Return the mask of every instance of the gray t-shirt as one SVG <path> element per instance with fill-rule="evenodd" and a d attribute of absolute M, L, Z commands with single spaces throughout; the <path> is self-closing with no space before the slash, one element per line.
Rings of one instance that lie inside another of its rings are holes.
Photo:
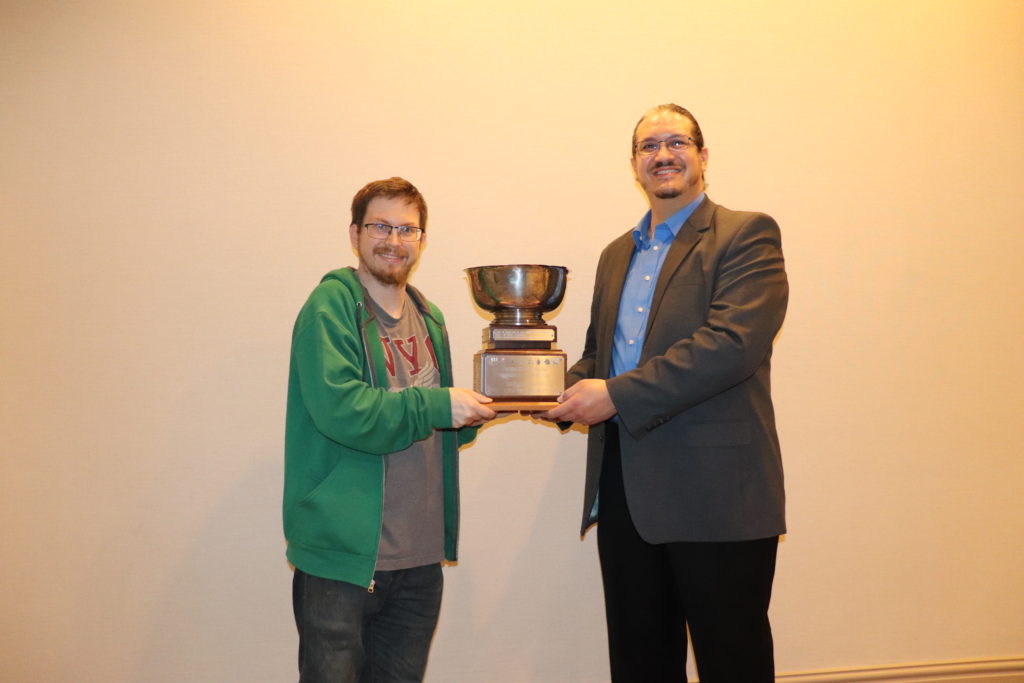
<path fill-rule="evenodd" d="M 404 450 L 385 455 L 384 505 L 382 534 L 378 553 L 376 570 L 396 570 L 436 563 L 444 559 L 443 492 L 443 468 L 441 439 L 435 430 L 429 437 L 414 443 Z M 440 374 L 434 350 L 421 315 L 407 294 L 400 317 L 393 318 L 368 296 L 369 304 L 377 318 L 384 351 L 390 391 L 398 391 L 412 386 L 440 387 Z"/>

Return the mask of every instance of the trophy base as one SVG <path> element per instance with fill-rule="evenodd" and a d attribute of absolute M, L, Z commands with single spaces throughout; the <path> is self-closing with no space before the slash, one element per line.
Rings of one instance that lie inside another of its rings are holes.
<path fill-rule="evenodd" d="M 485 405 L 498 413 L 517 412 L 526 413 L 545 412 L 558 406 L 560 404 L 556 401 L 540 401 L 518 400 L 497 400 Z"/>
<path fill-rule="evenodd" d="M 529 409 L 542 411 L 557 404 L 554 399 L 564 391 L 566 364 L 566 353 L 556 350 L 537 350 L 503 349 L 478 352 L 474 357 L 474 389 L 502 404 L 528 405 L 541 404 L 545 407 Z M 527 410 L 527 408 L 513 408 L 510 410 Z"/>

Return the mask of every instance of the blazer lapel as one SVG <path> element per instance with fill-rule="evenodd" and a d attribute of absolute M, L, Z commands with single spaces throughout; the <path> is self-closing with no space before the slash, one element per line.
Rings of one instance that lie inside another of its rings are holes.
<path fill-rule="evenodd" d="M 607 278 L 607 290 L 601 305 L 600 323 L 596 332 L 597 348 L 601 351 L 596 359 L 597 371 L 602 377 L 606 377 L 610 371 L 611 355 L 620 300 L 626 276 L 635 246 L 631 230 L 615 241 L 608 253 L 607 269 L 599 275 Z"/>
<path fill-rule="evenodd" d="M 706 198 L 683 225 L 672 243 L 661 269 L 653 296 L 647 321 L 646 332 L 648 336 L 659 311 L 661 303 L 669 283 L 677 271 L 710 226 L 712 216 L 716 205 Z"/>

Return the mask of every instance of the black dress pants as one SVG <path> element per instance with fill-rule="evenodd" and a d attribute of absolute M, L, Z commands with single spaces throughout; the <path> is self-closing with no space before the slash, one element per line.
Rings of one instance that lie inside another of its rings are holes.
<path fill-rule="evenodd" d="M 692 641 L 700 683 L 774 683 L 773 644 L 768 614 L 778 543 L 778 537 L 736 542 L 679 542 L 650 545 L 639 536 L 630 517 L 623 486 L 618 426 L 608 423 L 598 511 L 598 546 L 604 586 L 612 682 L 617 683 L 664 683 L 686 681 L 687 625 Z"/>

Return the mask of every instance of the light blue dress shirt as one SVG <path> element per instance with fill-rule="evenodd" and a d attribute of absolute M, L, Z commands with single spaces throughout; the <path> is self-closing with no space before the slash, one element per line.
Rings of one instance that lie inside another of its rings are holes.
<path fill-rule="evenodd" d="M 610 378 L 629 371 L 638 366 L 645 337 L 649 311 L 659 274 L 670 246 L 684 224 L 706 195 L 702 192 L 695 200 L 656 226 L 652 237 L 650 233 L 651 211 L 647 212 L 633 231 L 635 246 L 620 301 L 613 343 Z"/>

